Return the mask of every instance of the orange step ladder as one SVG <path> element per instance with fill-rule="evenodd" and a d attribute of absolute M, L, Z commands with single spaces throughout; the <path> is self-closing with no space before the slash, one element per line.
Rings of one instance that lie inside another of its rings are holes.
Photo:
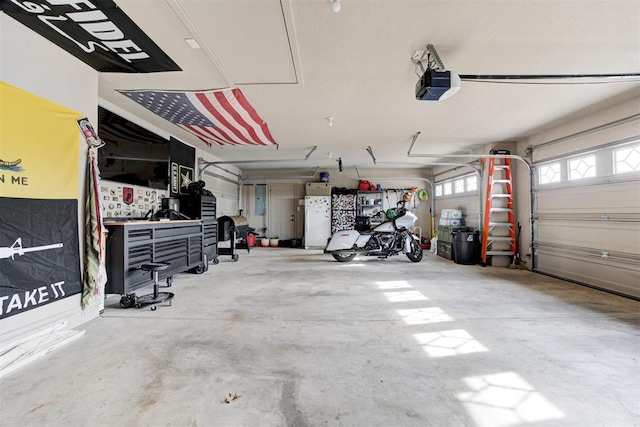
<path fill-rule="evenodd" d="M 507 256 L 513 258 L 516 254 L 516 235 L 511 164 L 509 157 L 503 159 L 491 157 L 488 163 L 488 176 L 485 205 L 481 247 L 481 260 L 483 266 L 494 256 Z M 496 160 L 501 160 L 501 163 L 496 163 Z"/>

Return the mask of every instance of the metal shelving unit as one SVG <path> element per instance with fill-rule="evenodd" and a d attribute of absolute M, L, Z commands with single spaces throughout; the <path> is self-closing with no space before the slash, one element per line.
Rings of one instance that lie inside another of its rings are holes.
<path fill-rule="evenodd" d="M 383 210 L 383 190 L 367 191 L 361 191 L 359 190 L 357 194 L 357 215 L 362 216 L 371 217 Z"/>

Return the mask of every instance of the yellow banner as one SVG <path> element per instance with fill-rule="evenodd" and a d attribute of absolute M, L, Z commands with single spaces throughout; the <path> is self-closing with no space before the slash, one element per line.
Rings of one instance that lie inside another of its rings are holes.
<path fill-rule="evenodd" d="M 43 199 L 78 199 L 79 152 L 80 131 L 75 121 L 84 115 L 0 81 L 0 197 Z"/>

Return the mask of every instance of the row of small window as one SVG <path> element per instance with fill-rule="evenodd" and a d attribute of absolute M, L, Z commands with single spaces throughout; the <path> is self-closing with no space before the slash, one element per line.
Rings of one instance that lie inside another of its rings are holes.
<path fill-rule="evenodd" d="M 537 166 L 538 174 L 538 184 L 543 185 L 562 181 L 562 170 L 563 162 L 566 162 L 567 178 L 570 181 L 597 177 L 597 157 L 595 153 L 571 158 L 566 160 L 543 164 Z M 640 144 L 612 149 L 613 171 L 614 175 L 636 172 L 640 172 Z M 475 192 L 478 190 L 478 175 L 472 174 L 440 183 L 435 186 L 435 197 Z"/>
<path fill-rule="evenodd" d="M 438 197 L 456 194 L 475 192 L 478 190 L 478 177 L 475 175 L 469 175 L 454 179 L 440 183 L 435 186 L 435 196 Z"/>
<path fill-rule="evenodd" d="M 628 146 L 612 150 L 613 166 L 613 175 L 635 172 L 640 172 L 640 145 Z M 566 176 L 569 181 L 573 181 L 596 177 L 598 172 L 597 167 L 596 154 L 592 153 L 584 156 L 571 158 L 564 161 L 566 164 L 567 172 Z M 538 184 L 542 185 L 560 182 L 563 181 L 562 166 L 561 160 L 557 162 L 542 164 L 537 167 L 538 171 Z"/>

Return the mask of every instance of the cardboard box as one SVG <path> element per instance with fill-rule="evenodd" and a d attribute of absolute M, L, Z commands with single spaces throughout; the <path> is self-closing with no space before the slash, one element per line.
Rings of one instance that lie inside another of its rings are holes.
<path fill-rule="evenodd" d="M 331 184 L 327 183 L 306 183 L 305 188 L 305 196 L 331 196 Z"/>

